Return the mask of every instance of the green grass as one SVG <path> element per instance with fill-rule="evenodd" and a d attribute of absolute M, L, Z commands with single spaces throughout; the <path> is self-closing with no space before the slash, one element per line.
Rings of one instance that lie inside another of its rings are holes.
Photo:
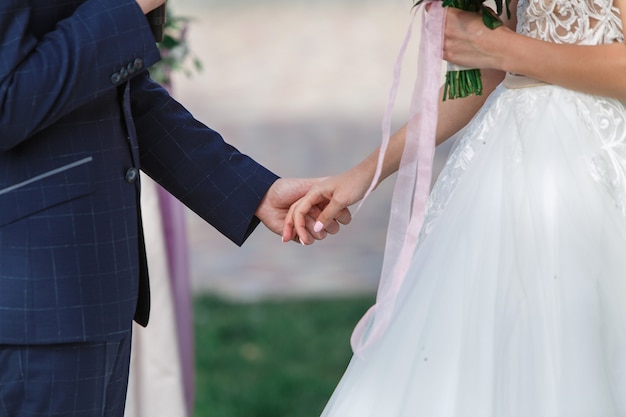
<path fill-rule="evenodd" d="M 316 301 L 267 302 L 250 304 L 230 303 L 207 297 L 196 298 L 194 306 L 196 350 L 196 406 L 194 417 L 318 417 L 346 367 L 351 356 L 349 337 L 356 323 L 373 301 L 374 297 Z"/>

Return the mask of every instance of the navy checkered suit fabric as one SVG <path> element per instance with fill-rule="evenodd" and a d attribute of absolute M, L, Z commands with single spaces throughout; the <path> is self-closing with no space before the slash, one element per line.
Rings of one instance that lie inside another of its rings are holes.
<path fill-rule="evenodd" d="M 276 176 L 224 142 L 218 134 L 197 121 L 162 88 L 150 80 L 146 68 L 160 58 L 146 20 L 134 0 L 3 0 L 0 4 L 0 344 L 45 344 L 100 340 L 127 332 L 133 318 L 145 325 L 148 313 L 148 283 L 138 202 L 140 187 L 137 168 L 146 172 L 234 242 L 240 245 L 259 222 L 253 215 L 259 203 Z"/>
<path fill-rule="evenodd" d="M 0 417 L 123 417 L 130 357 L 131 338 L 129 332 L 121 337 L 102 342 L 92 342 L 50 345 L 23 345 L 3 346 L 0 352 Z"/>

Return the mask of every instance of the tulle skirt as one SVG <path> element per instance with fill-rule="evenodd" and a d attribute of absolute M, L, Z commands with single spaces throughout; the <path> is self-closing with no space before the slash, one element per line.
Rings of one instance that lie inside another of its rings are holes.
<path fill-rule="evenodd" d="M 626 416 L 626 225 L 624 191 L 626 160 L 626 112 L 620 102 L 569 91 L 552 85 L 509 90 L 501 85 L 461 134 L 431 194 L 420 242 L 388 329 L 361 357 L 354 357 L 322 415 L 326 417 L 598 417 Z"/>

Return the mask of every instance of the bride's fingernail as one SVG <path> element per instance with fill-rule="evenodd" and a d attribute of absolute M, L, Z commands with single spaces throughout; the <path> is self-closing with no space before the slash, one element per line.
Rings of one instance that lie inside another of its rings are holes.
<path fill-rule="evenodd" d="M 324 228 L 324 224 L 319 221 L 317 221 L 314 226 L 314 232 L 318 233 L 319 232 Z"/>
<path fill-rule="evenodd" d="M 306 245 L 302 239 L 302 238 L 299 237 L 299 239 L 300 243 L 304 246 L 306 246 Z"/>

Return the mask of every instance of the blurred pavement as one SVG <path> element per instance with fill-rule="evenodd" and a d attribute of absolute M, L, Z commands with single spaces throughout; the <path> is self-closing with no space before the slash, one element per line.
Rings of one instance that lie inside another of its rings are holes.
<path fill-rule="evenodd" d="M 174 14 L 194 17 L 188 36 L 193 53 L 204 63 L 203 72 L 188 77 L 177 75 L 174 81 L 174 95 L 199 119 L 221 133 L 227 141 L 283 177 L 325 176 L 343 171 L 363 158 L 381 142 L 380 126 L 387 99 L 395 58 L 409 21 L 411 0 L 362 1 L 350 0 L 305 1 L 169 0 Z M 375 292 L 381 266 L 393 179 L 389 179 L 377 190 L 349 225 L 338 234 L 307 248 L 294 243 L 282 244 L 279 237 L 260 226 L 242 248 L 238 248 L 191 212 L 187 218 L 191 250 L 192 286 L 195 292 L 209 292 L 236 300 L 249 301 L 267 298 L 303 297 L 331 297 Z M 413 78 L 409 56 L 400 93 L 393 122 L 397 128 L 405 120 Z"/>

